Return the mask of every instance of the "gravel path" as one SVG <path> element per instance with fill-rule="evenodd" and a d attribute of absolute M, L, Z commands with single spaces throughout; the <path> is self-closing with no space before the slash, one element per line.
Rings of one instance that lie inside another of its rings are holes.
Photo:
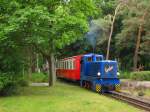
<path fill-rule="evenodd" d="M 121 80 L 121 82 L 122 86 L 129 87 L 130 86 L 139 87 L 150 88 L 150 81 L 139 81 L 125 80 Z M 30 86 L 47 86 L 50 84 L 46 83 L 31 83 Z"/>
<path fill-rule="evenodd" d="M 46 83 L 31 83 L 30 86 L 48 86 L 50 84 Z"/>
<path fill-rule="evenodd" d="M 124 86 L 129 86 L 127 87 L 132 86 L 133 86 L 137 88 L 139 87 L 150 88 L 150 81 L 140 81 L 126 80 L 121 80 L 121 84 Z"/>

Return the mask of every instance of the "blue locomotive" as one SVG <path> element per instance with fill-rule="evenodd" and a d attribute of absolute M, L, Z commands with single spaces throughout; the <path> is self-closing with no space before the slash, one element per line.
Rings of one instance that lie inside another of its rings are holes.
<path fill-rule="evenodd" d="M 113 90 L 119 91 L 120 89 L 120 81 L 118 77 L 119 73 L 117 72 L 118 70 L 117 66 L 117 62 L 115 61 L 108 60 L 104 60 L 103 55 L 91 54 L 85 54 L 81 59 L 81 72 L 80 85 L 83 87 L 89 88 L 95 91 L 100 92 L 105 92 Z"/>

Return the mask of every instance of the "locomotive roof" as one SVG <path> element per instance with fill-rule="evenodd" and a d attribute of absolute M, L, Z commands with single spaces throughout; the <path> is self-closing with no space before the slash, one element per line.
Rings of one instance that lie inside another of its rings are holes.
<path fill-rule="evenodd" d="M 83 56 L 94 56 L 92 55 L 104 56 L 100 54 L 88 53 L 90 54 L 86 54 Z"/>

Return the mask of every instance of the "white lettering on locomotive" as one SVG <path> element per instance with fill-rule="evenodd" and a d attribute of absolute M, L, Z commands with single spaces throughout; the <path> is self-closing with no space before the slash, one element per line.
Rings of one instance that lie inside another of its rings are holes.
<path fill-rule="evenodd" d="M 109 66 L 105 67 L 105 72 L 109 72 L 113 70 L 113 66 L 111 66 L 107 67 Z"/>

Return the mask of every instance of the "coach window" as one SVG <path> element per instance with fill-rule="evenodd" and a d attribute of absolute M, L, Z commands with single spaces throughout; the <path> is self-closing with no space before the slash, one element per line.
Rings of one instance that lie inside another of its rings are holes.
<path fill-rule="evenodd" d="M 70 69 L 74 69 L 72 67 L 72 60 L 70 60 Z"/>
<path fill-rule="evenodd" d="M 72 69 L 72 60 L 70 60 L 70 69 Z"/>
<path fill-rule="evenodd" d="M 61 62 L 59 60 L 59 68 L 61 68 L 61 64 L 60 66 Z"/>
<path fill-rule="evenodd" d="M 61 60 L 59 63 L 59 67 L 61 70 Z"/>
<path fill-rule="evenodd" d="M 73 70 L 74 68 L 74 63 L 73 65 L 74 61 L 72 59 L 71 64 Z"/>
<path fill-rule="evenodd" d="M 66 62 L 67 64 L 66 69 L 68 69 L 68 59 Z"/>
<path fill-rule="evenodd" d="M 73 69 L 73 60 L 70 60 L 70 69 Z"/>
<path fill-rule="evenodd" d="M 70 69 L 72 69 L 72 60 L 70 60 Z"/>
<path fill-rule="evenodd" d="M 62 61 L 60 61 L 59 65 L 60 63 L 60 69 L 62 69 Z"/>
<path fill-rule="evenodd" d="M 63 69 L 65 69 L 65 61 L 63 61 Z"/>
<path fill-rule="evenodd" d="M 66 69 L 68 69 L 68 61 L 66 61 Z"/>
<path fill-rule="evenodd" d="M 59 61 L 59 68 L 61 68 L 61 61 Z"/>
<path fill-rule="evenodd" d="M 59 68 L 59 63 L 58 61 L 56 67 Z"/>
<path fill-rule="evenodd" d="M 63 61 L 61 61 L 60 64 L 60 68 L 63 69 Z"/>
<path fill-rule="evenodd" d="M 60 61 L 58 62 L 59 70 L 61 68 L 60 65 Z"/>
<path fill-rule="evenodd" d="M 64 69 L 66 69 L 66 61 L 64 61 Z"/>
<path fill-rule="evenodd" d="M 63 60 L 62 64 L 63 62 L 63 67 L 62 67 L 64 70 L 65 66 L 65 62 Z"/>
<path fill-rule="evenodd" d="M 70 69 L 70 63 L 71 61 L 69 59 L 68 64 L 69 62 L 68 69 Z"/>
<path fill-rule="evenodd" d="M 68 60 L 68 69 L 70 69 L 70 60 Z"/>
<path fill-rule="evenodd" d="M 68 61 L 66 61 L 66 69 L 68 69 Z"/>
<path fill-rule="evenodd" d="M 70 69 L 70 60 L 68 60 L 68 69 Z"/>
<path fill-rule="evenodd" d="M 56 69 L 57 68 L 59 68 L 59 62 L 57 61 Z"/>
<path fill-rule="evenodd" d="M 64 62 L 62 60 L 61 64 L 62 62 L 61 66 L 62 64 L 61 69 L 65 68 L 64 67 Z"/>
<path fill-rule="evenodd" d="M 67 64 L 65 60 L 65 64 L 64 69 L 66 69 Z"/>
<path fill-rule="evenodd" d="M 73 60 L 73 69 L 75 69 L 75 60 Z"/>
<path fill-rule="evenodd" d="M 68 69 L 70 69 L 70 60 L 68 60 Z"/>

